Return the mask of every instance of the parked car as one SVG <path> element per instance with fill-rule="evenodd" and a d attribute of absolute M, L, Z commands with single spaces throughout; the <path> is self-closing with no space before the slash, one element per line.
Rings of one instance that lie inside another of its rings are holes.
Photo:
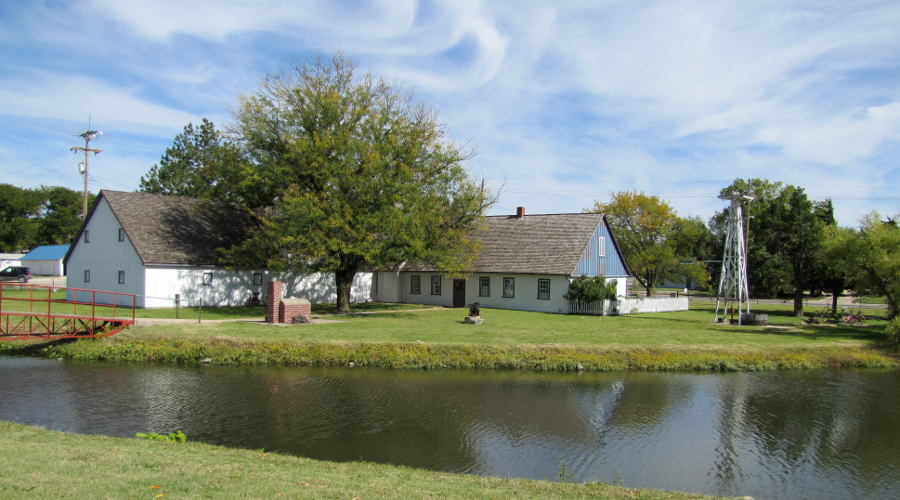
<path fill-rule="evenodd" d="M 0 281 L 16 281 L 22 283 L 26 283 L 31 279 L 32 275 L 31 269 L 29 267 L 15 266 L 11 266 L 0 271 Z"/>

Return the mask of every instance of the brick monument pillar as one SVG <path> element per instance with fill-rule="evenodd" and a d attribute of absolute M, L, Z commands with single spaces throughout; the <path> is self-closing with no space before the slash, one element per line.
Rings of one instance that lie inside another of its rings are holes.
<path fill-rule="evenodd" d="M 279 322 L 280 310 L 279 312 L 282 297 L 283 295 L 283 283 L 278 281 L 269 281 L 267 287 L 267 305 L 266 322 L 271 323 L 275 323 Z"/>

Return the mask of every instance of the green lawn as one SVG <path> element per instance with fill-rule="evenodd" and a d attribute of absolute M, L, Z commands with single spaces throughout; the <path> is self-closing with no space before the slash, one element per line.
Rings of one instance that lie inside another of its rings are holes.
<path fill-rule="evenodd" d="M 466 309 L 390 309 L 403 306 L 373 304 L 371 314 L 317 315 L 324 322 L 304 325 L 273 325 L 260 322 L 261 313 L 248 321 L 171 323 L 132 327 L 113 337 L 72 343 L 28 343 L 0 342 L 0 353 L 40 355 L 90 361 L 109 360 L 175 363 L 269 364 L 333 366 L 353 365 L 392 368 L 477 368 L 569 371 L 576 370 L 764 370 L 833 367 L 881 367 L 898 365 L 898 352 L 883 345 L 885 319 L 870 319 L 863 325 L 824 324 L 808 325 L 792 314 L 789 305 L 758 304 L 753 311 L 769 314 L 768 327 L 744 326 L 712 323 L 714 303 L 693 303 L 690 311 L 608 317 L 578 316 L 492 309 L 482 309 L 483 325 L 464 324 Z M 230 317 L 244 313 L 238 307 Z M 206 320 L 217 317 L 204 313 Z M 230 310 L 219 314 L 229 317 Z"/>
<path fill-rule="evenodd" d="M 373 463 L 336 463 L 250 450 L 233 449 L 199 443 L 175 443 L 63 433 L 0 421 L 0 498 L 321 498 L 325 499 L 412 498 L 469 499 L 473 498 L 540 499 L 606 498 L 611 499 L 667 499 L 712 498 L 658 490 L 625 488 L 598 483 L 583 484 L 496 478 L 435 472 Z"/>
<path fill-rule="evenodd" d="M 770 314 L 770 327 L 750 327 L 712 323 L 714 305 L 700 304 L 690 311 L 608 317 L 580 316 L 491 309 L 482 309 L 482 317 L 487 321 L 481 325 L 463 324 L 466 309 L 450 309 L 386 312 L 368 315 L 324 315 L 319 317 L 335 321 L 325 324 L 279 326 L 255 323 L 169 324 L 134 328 L 119 335 L 120 339 L 159 338 L 199 339 L 215 336 L 251 341 L 324 342 L 372 342 L 491 345 L 496 346 L 523 345 L 600 346 L 606 348 L 633 347 L 670 347 L 674 348 L 717 347 L 744 349 L 854 345 L 868 345 L 878 341 L 885 324 L 884 320 L 871 320 L 865 326 L 823 325 L 808 326 L 791 314 L 789 306 L 767 305 L 753 310 Z"/>
<path fill-rule="evenodd" d="M 88 304 L 74 304 L 66 301 L 66 294 L 63 290 L 54 291 L 44 288 L 26 288 L 14 289 L 4 286 L 2 307 L 4 311 L 48 313 L 48 304 L 50 314 L 65 315 L 94 315 L 104 317 L 131 317 L 131 308 L 115 307 L 99 305 L 93 307 Z M 234 306 L 232 307 L 196 307 L 135 309 L 135 318 L 156 318 L 207 319 L 211 320 L 245 318 L 265 318 L 265 308 L 261 306 Z M 353 312 L 370 312 L 430 308 L 430 306 L 407 304 L 370 303 L 353 304 Z M 312 314 L 335 314 L 336 304 L 312 304 Z"/>

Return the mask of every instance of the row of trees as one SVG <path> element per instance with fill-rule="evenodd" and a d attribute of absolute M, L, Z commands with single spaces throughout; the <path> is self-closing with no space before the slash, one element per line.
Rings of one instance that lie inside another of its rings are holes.
<path fill-rule="evenodd" d="M 471 236 L 483 211 L 495 200 L 480 183 L 473 182 L 460 164 L 470 155 L 448 140 L 435 112 L 370 74 L 357 76 L 351 63 L 338 54 L 331 59 L 293 66 L 288 72 L 265 79 L 255 93 L 241 98 L 226 133 L 205 119 L 197 126 L 188 124 L 159 162 L 140 180 L 142 192 L 183 195 L 209 200 L 206 209 L 215 210 L 222 202 L 241 209 L 254 224 L 247 241 L 222 251 L 222 264 L 240 267 L 264 265 L 279 270 L 335 272 L 339 311 L 349 311 L 350 284 L 362 267 L 389 267 L 405 262 L 431 262 L 451 274 L 467 269 L 477 245 Z M 847 286 L 869 289 L 886 296 L 892 311 L 896 312 L 896 278 L 897 246 L 890 243 L 897 227 L 868 221 L 858 231 L 836 228 L 830 201 L 809 201 L 802 188 L 760 179 L 738 180 L 721 191 L 723 195 L 742 191 L 756 196 L 748 205 L 750 286 L 753 296 L 794 296 L 796 314 L 801 314 L 804 290 L 827 290 L 839 295 Z M 679 218 L 671 206 L 657 197 L 635 192 L 614 193 L 609 203 L 596 203 L 592 210 L 607 213 L 630 268 L 647 293 L 667 278 L 705 282 L 714 287 L 724 241 L 726 212 L 718 212 L 707 225 L 699 218 Z"/>
<path fill-rule="evenodd" d="M 51 244 L 69 244 L 81 225 L 82 193 L 58 186 L 44 186 L 34 189 L 22 188 L 8 184 L 0 184 L 0 250 L 11 252 L 26 251 L 38 245 Z"/>
<path fill-rule="evenodd" d="M 891 318 L 897 315 L 897 301 L 900 297 L 900 231 L 895 220 L 882 221 L 876 211 L 865 217 L 858 228 L 841 228 L 836 225 L 831 200 L 815 201 L 809 199 L 802 188 L 762 179 L 737 179 L 719 193 L 726 198 L 738 193 L 752 194 L 753 198 L 744 207 L 748 230 L 748 276 L 751 296 L 760 297 L 793 297 L 795 314 L 802 315 L 804 292 L 830 292 L 833 297 L 832 310 L 836 311 L 838 297 L 848 288 L 885 296 Z M 706 226 L 701 220 L 679 218 L 668 204 L 657 197 L 635 192 L 612 193 L 609 203 L 596 203 L 592 211 L 605 213 L 615 231 L 621 248 L 634 275 L 650 296 L 653 288 L 666 279 L 701 279 L 711 288 L 716 287 L 727 222 L 727 208 L 715 214 Z"/>
<path fill-rule="evenodd" d="M 191 196 L 209 200 L 208 209 L 213 211 L 222 202 L 241 209 L 253 223 L 253 231 L 244 243 L 222 250 L 222 263 L 238 267 L 266 266 L 278 270 L 335 272 L 339 312 L 348 312 L 352 280 L 361 267 L 388 267 L 407 262 L 430 262 L 452 274 L 467 268 L 474 257 L 476 243 L 471 237 L 483 211 L 494 201 L 482 184 L 472 181 L 461 163 L 470 155 L 448 140 L 435 112 L 372 75 L 357 75 L 352 64 L 339 54 L 332 58 L 294 66 L 288 72 L 266 78 L 255 93 L 241 98 L 226 134 L 205 119 L 199 126 L 188 125 L 161 159 L 141 180 L 140 188 L 143 192 Z"/>

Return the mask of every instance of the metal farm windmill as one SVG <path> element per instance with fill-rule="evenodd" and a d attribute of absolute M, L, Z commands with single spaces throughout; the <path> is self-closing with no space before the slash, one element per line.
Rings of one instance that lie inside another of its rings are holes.
<path fill-rule="evenodd" d="M 739 193 L 726 197 L 719 197 L 724 200 L 730 200 L 731 204 L 728 215 L 725 246 L 715 311 L 714 322 L 720 322 L 719 315 L 721 307 L 723 322 L 729 309 L 729 303 L 732 303 L 731 310 L 737 309 L 739 325 L 747 319 L 754 320 L 750 314 L 749 291 L 747 273 L 747 235 L 743 221 L 742 202 L 754 200 L 754 196 L 744 193 Z"/>

